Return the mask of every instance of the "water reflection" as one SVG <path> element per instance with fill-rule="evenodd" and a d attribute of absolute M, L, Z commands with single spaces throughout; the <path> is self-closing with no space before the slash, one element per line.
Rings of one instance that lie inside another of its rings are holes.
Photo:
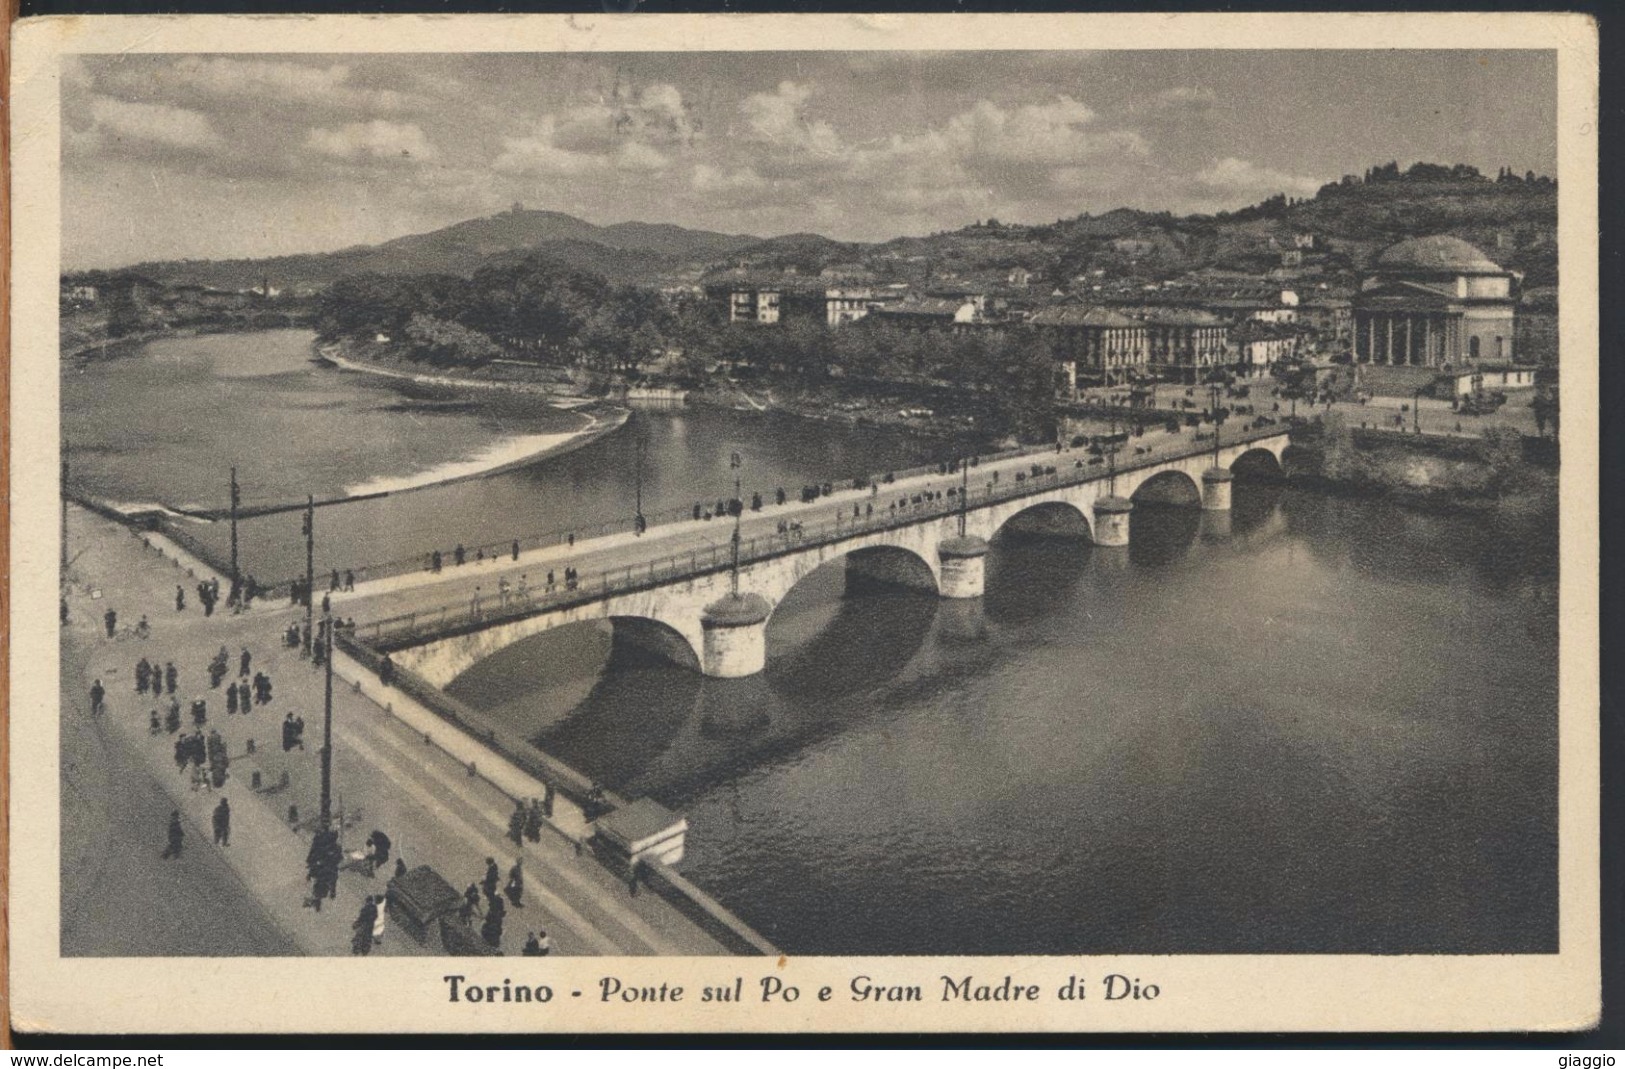
<path fill-rule="evenodd" d="M 1510 556 L 1485 524 L 1246 484 L 1229 518 L 1188 508 L 1137 508 L 1131 547 L 1112 550 L 1069 539 L 1000 537 L 989 555 L 986 597 L 949 603 L 908 591 L 848 592 L 841 567 L 826 567 L 803 582 L 770 621 L 768 671 L 748 680 L 706 680 L 667 664 L 630 660 L 591 630 L 573 646 L 516 660 L 489 700 L 518 710 L 527 685 L 552 721 L 537 743 L 627 794 L 653 796 L 690 818 L 688 875 L 792 953 L 1549 952 L 1556 942 L 1556 617 L 1526 591 L 1550 591 L 1556 548 L 1537 538 Z"/>
<path fill-rule="evenodd" d="M 1143 568 L 1163 568 L 1177 563 L 1185 558 L 1195 541 L 1200 528 L 1202 511 L 1193 507 L 1160 505 L 1155 503 L 1137 504 L 1132 517 L 1128 558 L 1135 566 Z"/>

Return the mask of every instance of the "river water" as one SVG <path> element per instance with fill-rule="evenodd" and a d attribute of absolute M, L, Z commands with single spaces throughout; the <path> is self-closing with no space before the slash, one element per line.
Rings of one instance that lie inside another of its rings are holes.
<path fill-rule="evenodd" d="M 1508 520 L 1427 515 L 1371 501 L 1242 482 L 1232 517 L 1142 507 L 1127 550 L 1095 549 L 1082 540 L 1000 537 L 990 557 L 986 597 L 966 604 L 895 589 L 848 588 L 840 565 L 825 566 L 797 587 L 770 619 L 768 671 L 752 680 L 711 681 L 615 639 L 608 625 L 578 625 L 521 642 L 467 673 L 451 689 L 581 770 L 629 796 L 651 795 L 692 822 L 684 872 L 787 951 L 800 954 L 1212 952 L 1549 952 L 1556 948 L 1556 534 Z M 730 453 L 741 452 L 762 486 L 837 477 L 929 459 L 929 447 L 907 439 L 751 414 L 691 411 L 638 415 L 628 428 L 578 451 L 517 472 L 322 510 L 317 522 L 340 554 L 405 557 L 445 540 L 449 524 L 466 540 L 621 515 L 633 488 L 637 435 L 647 439 L 646 510 L 728 490 Z M 264 517 L 243 542 L 266 573 L 294 560 L 281 549 L 287 517 Z M 430 421 L 400 414 L 389 433 L 404 439 L 438 433 Z"/>

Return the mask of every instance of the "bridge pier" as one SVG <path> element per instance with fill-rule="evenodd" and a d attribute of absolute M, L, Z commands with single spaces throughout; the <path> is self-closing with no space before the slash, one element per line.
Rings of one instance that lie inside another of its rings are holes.
<path fill-rule="evenodd" d="M 1133 505 L 1130 500 L 1113 495 L 1100 498 L 1095 502 L 1093 510 L 1095 515 L 1094 532 L 1094 543 L 1099 546 L 1114 547 L 1127 545 L 1130 540 L 1130 524 Z"/>
<path fill-rule="evenodd" d="M 1212 467 L 1202 473 L 1202 509 L 1210 511 L 1229 511 L 1232 506 L 1232 491 L 1234 476 L 1229 470 L 1221 467 Z"/>
<path fill-rule="evenodd" d="M 700 657 L 703 675 L 716 678 L 740 678 L 761 673 L 765 669 L 766 647 L 765 640 L 766 622 L 772 610 L 766 599 L 754 594 L 730 594 L 707 606 L 702 613 L 703 649 Z"/>
<path fill-rule="evenodd" d="M 978 536 L 968 535 L 949 538 L 938 545 L 938 554 L 941 567 L 940 592 L 942 597 L 957 599 L 979 598 L 984 594 L 985 576 L 985 557 L 989 548 L 987 540 Z"/>

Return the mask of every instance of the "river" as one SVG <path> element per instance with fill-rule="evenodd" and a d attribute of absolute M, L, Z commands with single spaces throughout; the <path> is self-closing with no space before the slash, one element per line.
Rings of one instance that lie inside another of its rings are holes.
<path fill-rule="evenodd" d="M 990 555 L 986 597 L 969 604 L 887 589 L 847 589 L 838 564 L 817 571 L 794 590 L 769 621 L 768 671 L 750 680 L 712 681 L 616 642 L 606 624 L 562 628 L 512 647 L 459 678 L 452 690 L 608 786 L 679 809 L 692 823 L 684 872 L 791 954 L 1552 952 L 1556 946 L 1556 534 L 1512 522 L 1414 513 L 1388 504 L 1242 482 L 1232 517 L 1142 507 L 1128 550 L 1097 549 L 1080 540 L 1001 537 Z M 648 442 L 642 482 L 648 511 L 731 490 L 730 454 L 744 457 L 748 488 L 839 477 L 928 459 L 930 447 L 906 438 L 751 413 L 640 413 L 624 431 L 524 470 L 320 510 L 318 524 L 336 561 L 413 555 L 452 536 L 472 543 L 545 527 L 622 517 L 635 490 L 638 437 Z M 261 571 L 292 570 L 298 518 L 274 515 L 245 524 L 245 553 Z M 396 412 L 390 436 L 434 435 L 433 420 Z M 335 428 L 322 442 L 345 449 L 349 431 Z"/>

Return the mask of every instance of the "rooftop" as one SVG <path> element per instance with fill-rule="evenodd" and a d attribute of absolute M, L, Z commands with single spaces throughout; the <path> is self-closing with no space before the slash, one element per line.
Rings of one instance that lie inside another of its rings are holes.
<path fill-rule="evenodd" d="M 1502 274 L 1503 269 L 1472 244 L 1450 235 L 1441 234 L 1405 240 L 1389 247 L 1380 254 L 1377 263 L 1378 270 L 1399 271 L 1418 271 L 1475 274 Z"/>

